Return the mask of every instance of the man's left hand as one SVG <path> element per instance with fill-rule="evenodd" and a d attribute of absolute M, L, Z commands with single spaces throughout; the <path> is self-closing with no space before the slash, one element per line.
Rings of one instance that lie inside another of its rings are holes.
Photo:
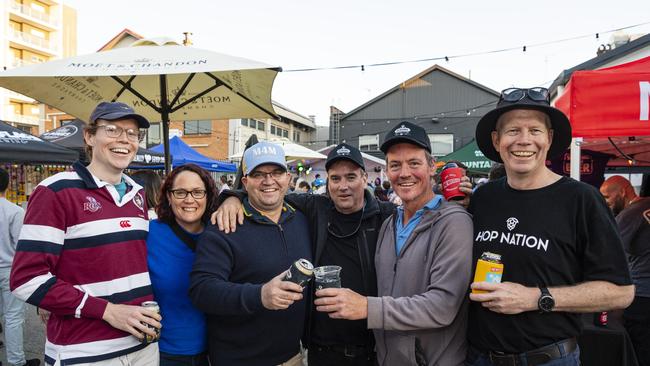
<path fill-rule="evenodd" d="M 479 290 L 488 291 L 485 293 L 470 293 L 470 300 L 482 303 L 483 306 L 494 312 L 506 314 L 517 314 L 528 311 L 533 311 L 538 309 L 537 303 L 541 293 L 538 288 L 531 288 L 512 282 L 497 283 L 479 282 L 471 283 L 472 290 Z"/>
<path fill-rule="evenodd" d="M 315 292 L 318 298 L 314 301 L 317 311 L 323 312 L 327 312 L 330 318 L 338 319 L 357 320 L 367 318 L 367 298 L 347 288 L 326 288 Z"/>

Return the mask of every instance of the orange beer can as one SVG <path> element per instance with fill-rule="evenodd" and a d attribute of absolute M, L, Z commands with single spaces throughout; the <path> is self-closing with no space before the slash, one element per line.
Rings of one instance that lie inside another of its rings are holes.
<path fill-rule="evenodd" d="M 477 264 L 473 282 L 482 282 L 499 283 L 501 282 L 504 266 L 501 262 L 501 255 L 485 251 L 477 261 Z M 472 289 L 472 293 L 486 293 L 486 291 Z"/>

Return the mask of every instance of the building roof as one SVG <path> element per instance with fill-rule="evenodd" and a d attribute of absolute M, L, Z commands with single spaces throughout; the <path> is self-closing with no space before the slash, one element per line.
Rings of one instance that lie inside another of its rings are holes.
<path fill-rule="evenodd" d="M 113 49 L 117 45 L 124 40 L 128 38 L 133 38 L 134 40 L 138 40 L 144 38 L 144 37 L 134 32 L 127 28 L 123 30 L 101 47 L 98 51 L 103 51 Z"/>
<path fill-rule="evenodd" d="M 480 89 L 492 94 L 493 94 L 497 97 L 501 94 L 483 85 L 447 69 L 436 64 L 431 67 L 404 81 L 392 88 L 345 114 L 340 120 L 344 120 L 361 110 L 362 110 L 375 103 L 394 92 L 399 90 L 405 86 L 410 84 L 419 82 L 419 79 L 426 75 L 435 71 L 440 71 Z"/>
<path fill-rule="evenodd" d="M 549 88 L 552 97 L 557 93 L 557 88 L 566 84 L 570 79 L 573 72 L 583 70 L 594 70 L 608 65 L 612 62 L 630 53 L 650 46 L 650 33 L 617 47 L 582 63 L 569 69 L 563 70 L 553 82 Z"/>
<path fill-rule="evenodd" d="M 291 110 L 290 109 L 275 101 L 272 101 L 272 103 L 274 110 L 279 116 L 283 117 L 307 127 L 311 129 L 316 129 L 316 125 L 311 119 Z"/>

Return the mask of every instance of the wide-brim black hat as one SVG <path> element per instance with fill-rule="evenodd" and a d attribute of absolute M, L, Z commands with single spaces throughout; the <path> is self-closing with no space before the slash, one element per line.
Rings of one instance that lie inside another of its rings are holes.
<path fill-rule="evenodd" d="M 500 101 L 495 109 L 485 114 L 480 120 L 477 125 L 475 135 L 476 141 L 479 148 L 487 158 L 496 162 L 503 163 L 499 153 L 493 146 L 491 134 L 496 130 L 496 124 L 499 117 L 510 110 L 523 109 L 537 110 L 547 114 L 550 118 L 553 137 L 546 159 L 551 159 L 558 156 L 562 153 L 569 147 L 572 137 L 572 132 L 570 122 L 563 112 L 551 106 L 546 101 L 539 101 L 531 100 L 527 96 L 516 102 Z"/>

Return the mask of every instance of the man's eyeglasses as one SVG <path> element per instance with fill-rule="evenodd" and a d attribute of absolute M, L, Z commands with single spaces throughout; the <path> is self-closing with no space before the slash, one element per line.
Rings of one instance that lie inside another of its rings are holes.
<path fill-rule="evenodd" d="M 206 190 L 195 190 L 189 191 L 182 189 L 177 189 L 176 190 L 172 190 L 168 191 L 171 192 L 174 198 L 179 199 L 185 199 L 188 195 L 189 194 L 195 199 L 201 199 L 205 197 L 206 195 Z"/>
<path fill-rule="evenodd" d="M 256 180 L 260 180 L 264 179 L 268 176 L 270 176 L 274 179 L 277 180 L 283 177 L 286 173 L 285 171 L 280 169 L 277 169 L 270 172 L 254 171 L 249 174 L 248 175 L 249 178 Z"/>
<path fill-rule="evenodd" d="M 509 88 L 502 91 L 498 102 L 504 101 L 511 102 L 518 102 L 528 95 L 528 98 L 534 101 L 550 103 L 550 97 L 548 89 L 541 87 L 537 87 L 533 88 Z"/>
<path fill-rule="evenodd" d="M 146 130 L 132 129 L 124 129 L 120 127 L 113 125 L 98 125 L 97 128 L 103 128 L 107 136 L 111 138 L 117 138 L 121 136 L 123 132 L 126 132 L 127 139 L 131 141 L 136 141 L 141 142 L 146 134 Z"/>

